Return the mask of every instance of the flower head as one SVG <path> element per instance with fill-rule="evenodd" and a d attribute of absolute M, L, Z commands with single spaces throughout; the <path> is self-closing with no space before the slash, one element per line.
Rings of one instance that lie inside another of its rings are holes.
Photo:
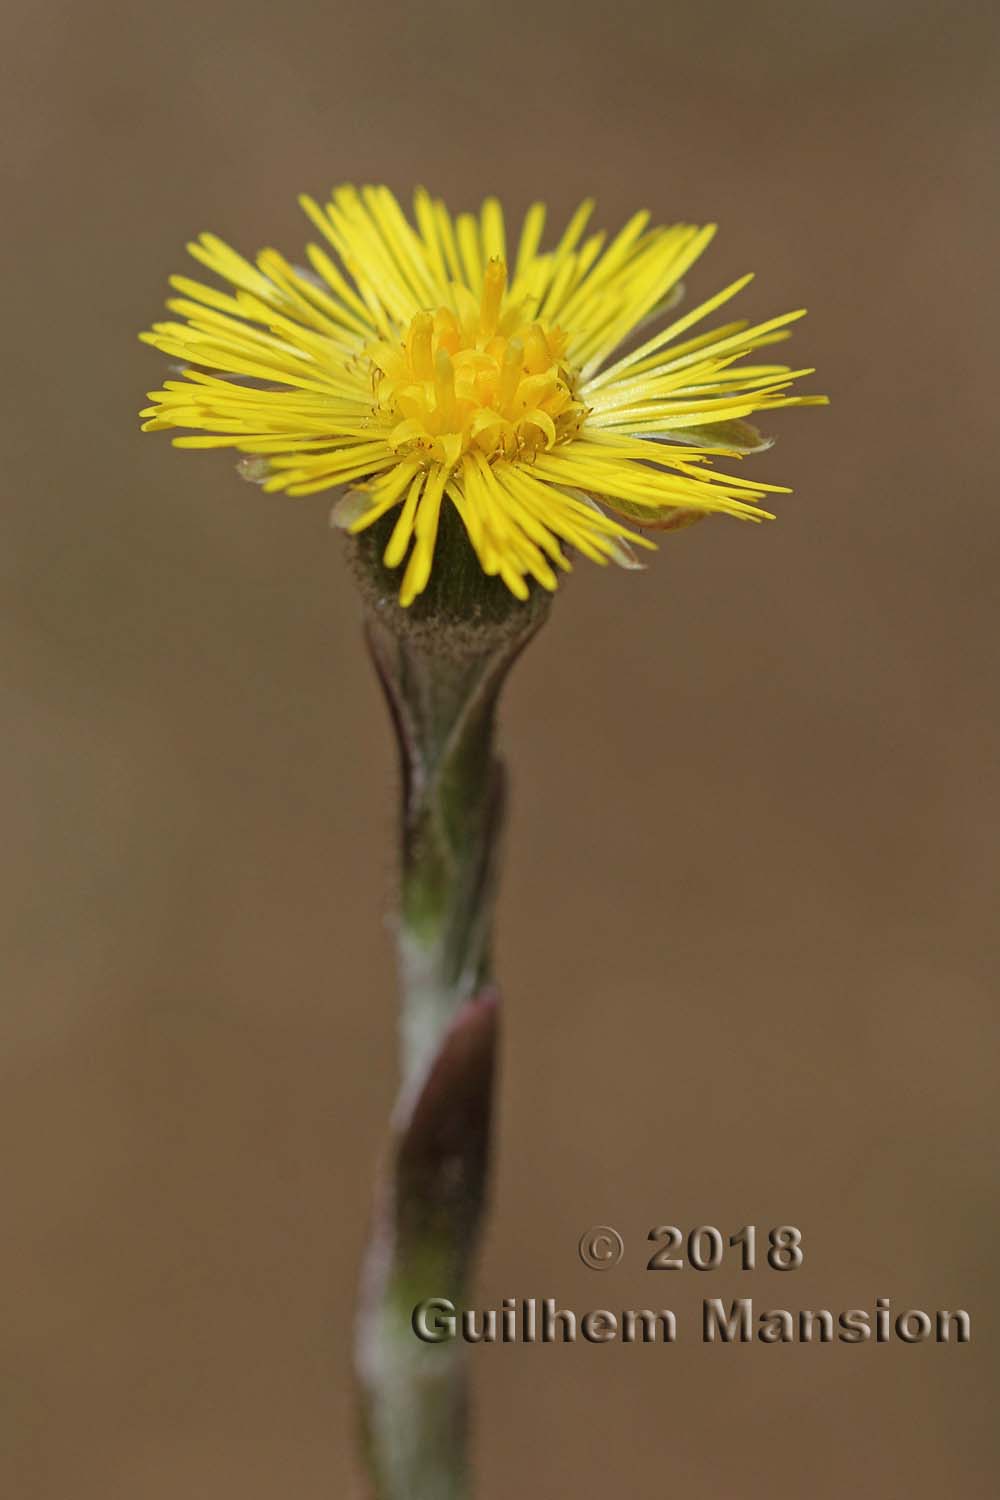
<path fill-rule="evenodd" d="M 671 529 L 715 511 L 755 521 L 770 517 L 759 505 L 772 486 L 716 472 L 710 460 L 768 446 L 745 419 L 758 411 L 825 400 L 787 394 L 792 380 L 811 371 L 744 361 L 757 350 L 784 339 L 797 311 L 751 326 L 744 320 L 691 332 L 751 280 L 746 276 L 613 358 L 619 347 L 678 301 L 682 278 L 713 237 L 714 226 L 648 227 L 648 213 L 637 213 L 609 243 L 603 233 L 584 235 L 593 204 L 580 206 L 553 250 L 541 251 L 546 209 L 530 207 L 510 262 L 501 205 L 488 198 L 478 215 L 450 215 L 443 203 L 417 190 L 411 225 L 388 188 L 343 186 L 324 208 L 304 197 L 302 205 L 328 246 L 308 245 L 309 269 L 292 266 L 274 250 L 262 251 L 254 265 L 208 233 L 187 248 L 230 288 L 224 291 L 178 275 L 169 307 L 180 321 L 158 323 L 142 338 L 181 363 L 180 376 L 151 394 L 144 429 L 187 429 L 178 447 L 235 447 L 266 490 L 299 495 L 349 485 L 335 516 L 354 533 L 397 511 L 383 558 L 390 569 L 404 565 L 399 600 L 406 606 L 425 588 L 431 573 L 442 505 L 455 507 L 482 568 L 524 599 L 532 579 L 550 591 L 570 562 L 565 547 L 601 562 L 634 564 L 630 545 L 654 546 L 640 529 Z"/>

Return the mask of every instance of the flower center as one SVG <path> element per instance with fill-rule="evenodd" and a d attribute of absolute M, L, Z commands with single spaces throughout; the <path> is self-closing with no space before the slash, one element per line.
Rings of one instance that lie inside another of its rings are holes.
<path fill-rule="evenodd" d="M 586 409 L 575 397 L 572 376 L 562 362 L 567 338 L 559 328 L 527 319 L 524 303 L 504 304 L 507 275 L 504 260 L 495 257 L 487 264 L 480 301 L 464 286 L 454 286 L 456 311 L 449 307 L 417 313 L 399 344 L 376 342 L 366 350 L 372 363 L 376 415 L 396 422 L 387 439 L 397 451 L 424 455 L 429 460 L 452 466 L 472 448 L 488 459 L 527 457 L 575 436 Z"/>

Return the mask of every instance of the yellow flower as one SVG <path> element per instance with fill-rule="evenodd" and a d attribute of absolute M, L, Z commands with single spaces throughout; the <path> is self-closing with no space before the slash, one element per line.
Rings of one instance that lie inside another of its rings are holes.
<path fill-rule="evenodd" d="M 688 333 L 752 279 L 742 278 L 608 362 L 621 343 L 676 304 L 684 275 L 712 238 L 714 226 L 648 227 L 649 214 L 637 213 L 609 243 L 602 232 L 584 237 L 593 204 L 580 206 L 553 250 L 541 251 L 545 206 L 536 203 L 527 212 L 509 271 L 503 213 L 496 199 L 486 199 L 479 214 L 450 215 L 444 204 L 418 189 L 411 225 L 388 188 L 341 186 L 324 208 L 304 197 L 301 205 L 336 255 L 313 243 L 306 248 L 311 270 L 293 266 L 274 250 L 262 251 L 254 265 L 209 233 L 187 248 L 193 256 L 232 287 L 226 292 L 180 276 L 170 280 L 179 295 L 167 304 L 181 321 L 159 323 L 141 338 L 182 363 L 181 376 L 151 394 L 143 429 L 187 428 L 178 447 L 236 447 L 267 490 L 303 495 L 335 486 L 354 486 L 335 514 L 354 533 L 399 508 L 383 559 L 391 569 L 406 563 L 399 599 L 406 606 L 424 589 L 431 573 L 441 505 L 454 505 L 482 568 L 524 599 L 531 578 L 550 591 L 569 562 L 560 543 L 596 561 L 634 565 L 628 544 L 655 545 L 619 520 L 667 530 L 717 511 L 753 521 L 771 517 L 759 504 L 771 486 L 717 473 L 709 460 L 767 446 L 745 419 L 754 412 L 826 400 L 787 394 L 792 379 L 812 371 L 738 362 L 761 347 L 783 340 L 798 311 L 750 327 L 744 319 L 692 335 Z"/>

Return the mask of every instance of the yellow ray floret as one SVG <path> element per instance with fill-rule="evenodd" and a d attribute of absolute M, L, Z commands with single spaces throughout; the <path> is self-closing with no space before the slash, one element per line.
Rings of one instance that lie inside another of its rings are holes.
<path fill-rule="evenodd" d="M 350 487 L 335 515 L 353 533 L 396 511 L 383 561 L 402 572 L 400 600 L 408 606 L 431 577 L 442 506 L 454 506 L 483 569 L 524 599 L 533 581 L 550 591 L 569 564 L 564 547 L 600 562 L 637 566 L 629 545 L 654 546 L 643 530 L 668 530 L 715 511 L 756 521 L 770 517 L 760 503 L 778 488 L 715 472 L 710 460 L 767 446 L 747 417 L 781 407 L 822 403 L 825 397 L 789 395 L 791 381 L 812 371 L 746 361 L 750 354 L 787 337 L 798 311 L 751 326 L 743 320 L 691 333 L 750 281 L 744 277 L 613 358 L 625 340 L 677 303 L 682 278 L 711 240 L 715 226 L 649 227 L 649 214 L 639 213 L 612 239 L 586 232 L 593 204 L 581 204 L 552 251 L 542 251 L 546 209 L 533 204 L 511 249 L 500 204 L 487 198 L 479 214 L 451 215 L 441 201 L 418 189 L 411 223 L 388 188 L 341 186 L 324 206 L 304 197 L 301 205 L 325 243 L 307 245 L 308 268 L 290 265 L 276 250 L 263 250 L 253 265 L 212 234 L 187 248 L 226 288 L 174 276 L 171 315 L 140 337 L 181 365 L 143 412 L 144 430 L 181 429 L 178 447 L 235 447 L 266 490 L 301 495 L 335 487 Z"/>

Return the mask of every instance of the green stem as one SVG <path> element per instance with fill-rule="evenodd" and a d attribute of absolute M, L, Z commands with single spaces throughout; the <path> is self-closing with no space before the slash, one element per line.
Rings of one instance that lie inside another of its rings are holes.
<path fill-rule="evenodd" d="M 470 1493 L 467 1382 L 460 1343 L 421 1343 L 411 1326 L 413 1308 L 427 1298 L 447 1298 L 460 1307 L 479 1233 L 487 1189 L 499 1000 L 491 979 L 491 934 L 504 794 L 503 768 L 494 750 L 495 706 L 508 669 L 543 617 L 527 609 L 512 625 L 470 632 L 399 632 L 373 613 L 368 626 L 368 645 L 388 702 L 400 749 L 402 781 L 402 873 L 398 938 L 401 997 L 401 1084 L 363 1272 L 357 1354 L 366 1454 L 376 1500 L 466 1500 Z"/>

